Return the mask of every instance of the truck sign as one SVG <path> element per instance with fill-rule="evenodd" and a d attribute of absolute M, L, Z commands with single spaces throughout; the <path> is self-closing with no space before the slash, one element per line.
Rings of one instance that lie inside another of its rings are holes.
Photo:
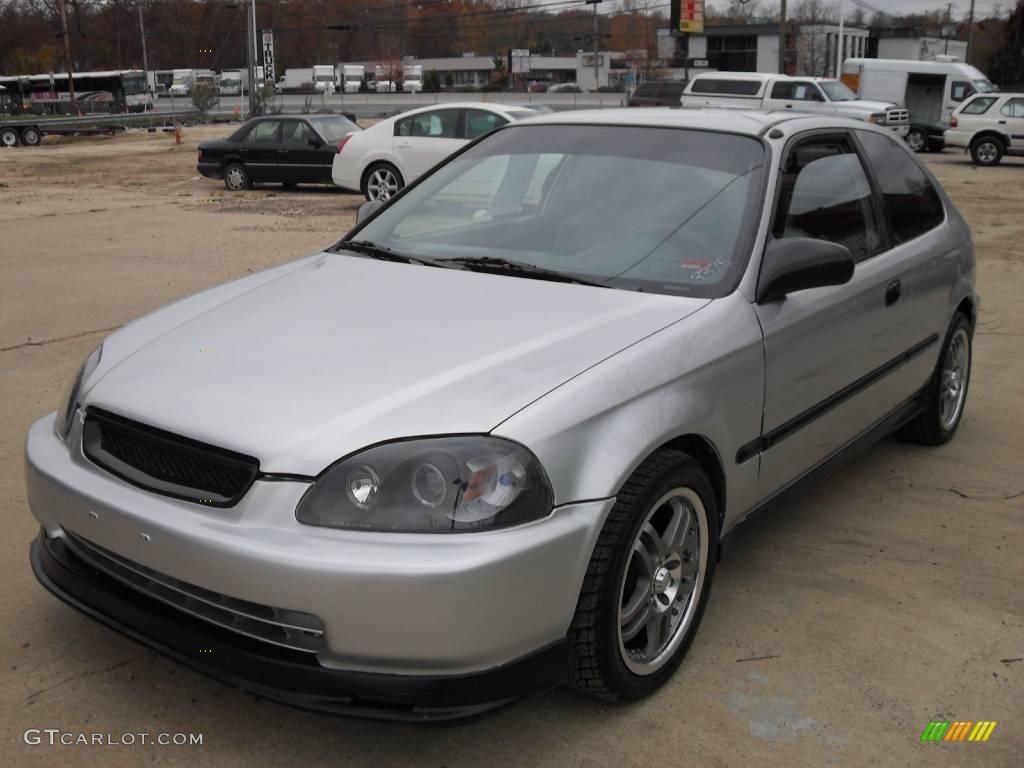
<path fill-rule="evenodd" d="M 270 81 L 276 81 L 274 57 L 273 36 L 272 30 L 263 30 L 262 35 L 263 63 L 264 63 L 265 78 Z"/>

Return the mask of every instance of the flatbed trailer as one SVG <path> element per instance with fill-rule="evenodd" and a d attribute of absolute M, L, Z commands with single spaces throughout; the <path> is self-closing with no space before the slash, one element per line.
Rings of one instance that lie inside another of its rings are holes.
<path fill-rule="evenodd" d="M 177 121 L 186 121 L 198 114 L 193 108 L 170 113 L 152 113 L 99 115 L 82 117 L 47 117 L 28 114 L 17 116 L 0 116 L 0 147 L 35 146 L 40 144 L 45 135 L 91 135 L 115 133 L 131 127 L 154 128 L 172 126 Z"/>

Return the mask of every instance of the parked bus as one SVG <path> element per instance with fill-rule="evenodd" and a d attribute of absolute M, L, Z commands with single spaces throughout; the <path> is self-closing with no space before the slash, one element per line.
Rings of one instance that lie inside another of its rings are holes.
<path fill-rule="evenodd" d="M 112 71 L 73 73 L 75 100 L 72 105 L 67 75 L 63 73 L 0 77 L 0 82 L 20 105 L 20 112 L 64 114 L 106 112 L 110 113 L 141 112 L 152 109 L 153 103 L 145 74 L 140 70 L 116 70 Z"/>

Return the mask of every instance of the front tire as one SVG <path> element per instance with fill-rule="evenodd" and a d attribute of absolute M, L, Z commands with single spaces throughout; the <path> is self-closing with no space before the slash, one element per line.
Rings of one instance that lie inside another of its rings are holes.
<path fill-rule="evenodd" d="M 922 411 L 903 428 L 903 436 L 910 441 L 925 445 L 939 445 L 948 442 L 955 434 L 963 415 L 971 372 L 973 327 L 970 321 L 964 314 L 958 312 L 947 333 L 938 365 L 924 392 L 924 406 Z"/>
<path fill-rule="evenodd" d="M 223 177 L 225 188 L 229 191 L 236 192 L 251 188 L 251 178 L 243 164 L 236 162 L 230 164 L 225 168 Z"/>
<path fill-rule="evenodd" d="M 376 163 L 367 169 L 362 182 L 362 191 L 368 201 L 386 201 L 399 192 L 404 186 L 404 180 L 397 168 L 389 163 Z"/>
<path fill-rule="evenodd" d="M 912 128 L 906 138 L 906 142 L 911 150 L 917 153 L 923 152 L 928 147 L 928 138 L 924 131 L 918 128 Z"/>
<path fill-rule="evenodd" d="M 985 136 L 972 142 L 970 149 L 971 155 L 974 163 L 983 166 L 992 166 L 999 163 L 1005 151 L 1003 143 L 997 138 L 990 136 Z"/>
<path fill-rule="evenodd" d="M 683 659 L 697 631 L 709 594 L 717 557 L 718 537 L 718 511 L 710 480 L 698 462 L 683 452 L 663 448 L 646 460 L 623 486 L 595 546 L 569 632 L 570 650 L 570 685 L 580 691 L 612 702 L 633 701 L 653 693 L 670 678 Z"/>

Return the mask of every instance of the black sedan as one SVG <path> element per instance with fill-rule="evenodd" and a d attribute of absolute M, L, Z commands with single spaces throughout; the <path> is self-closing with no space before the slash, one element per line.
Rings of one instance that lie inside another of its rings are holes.
<path fill-rule="evenodd" d="M 223 179 L 227 190 L 236 191 L 248 188 L 254 183 L 275 182 L 290 186 L 302 183 L 331 184 L 333 160 L 343 139 L 352 133 L 361 130 L 354 122 L 341 115 L 312 115 L 292 116 L 276 115 L 251 119 L 226 139 L 206 141 L 199 144 L 197 169 L 205 177 Z"/>
<path fill-rule="evenodd" d="M 938 123 L 912 118 L 909 132 L 906 138 L 906 142 L 914 152 L 922 152 L 926 150 L 930 152 L 941 152 L 945 146 L 944 132 L 948 126 Z"/>

